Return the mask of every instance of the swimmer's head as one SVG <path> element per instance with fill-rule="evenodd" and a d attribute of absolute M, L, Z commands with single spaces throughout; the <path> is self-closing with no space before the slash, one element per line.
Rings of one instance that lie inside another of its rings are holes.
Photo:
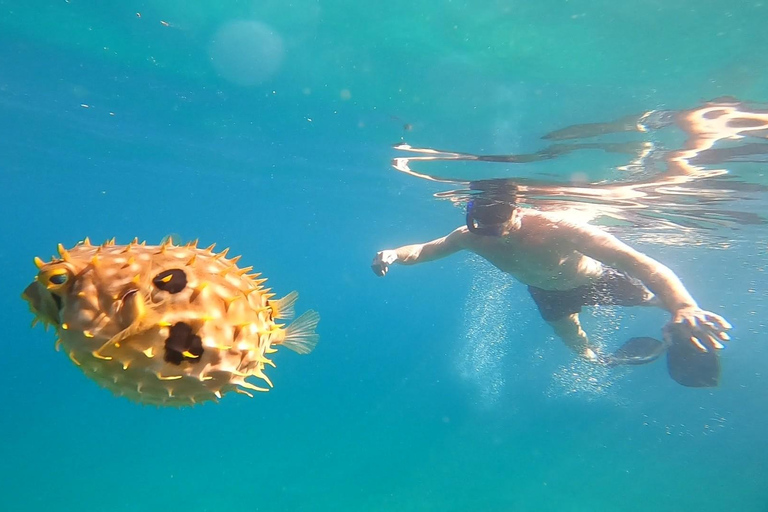
<path fill-rule="evenodd" d="M 513 215 L 517 207 L 514 201 L 515 197 L 509 195 L 505 197 L 479 195 L 468 202 L 467 206 L 466 221 L 466 225 L 470 232 L 480 235 L 489 236 L 502 236 L 508 232 L 512 222 Z"/>

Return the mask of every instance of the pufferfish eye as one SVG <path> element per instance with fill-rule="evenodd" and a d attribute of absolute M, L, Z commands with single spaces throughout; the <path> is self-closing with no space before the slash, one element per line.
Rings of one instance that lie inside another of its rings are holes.
<path fill-rule="evenodd" d="M 62 285 L 66 283 L 68 279 L 68 275 L 66 274 L 57 274 L 50 276 L 48 280 L 52 285 L 58 286 Z"/>
<path fill-rule="evenodd" d="M 176 269 L 169 269 L 159 273 L 153 279 L 154 286 L 163 291 L 173 294 L 181 292 L 186 287 L 187 283 L 186 275 L 183 270 L 175 268 Z"/>
<path fill-rule="evenodd" d="M 37 280 L 51 292 L 60 292 L 67 287 L 71 279 L 72 275 L 71 271 L 65 267 L 58 266 L 47 270 L 40 273 Z"/>

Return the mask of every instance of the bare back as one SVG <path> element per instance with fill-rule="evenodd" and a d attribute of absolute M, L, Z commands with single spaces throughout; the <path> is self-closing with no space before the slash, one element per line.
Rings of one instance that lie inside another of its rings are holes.
<path fill-rule="evenodd" d="M 568 247 L 564 247 L 557 240 L 557 230 L 562 221 L 553 215 L 532 210 L 522 210 L 518 211 L 519 228 L 502 237 L 483 236 L 470 233 L 465 226 L 459 229 L 465 231 L 461 236 L 464 247 L 486 259 L 499 269 L 512 275 L 522 283 L 547 290 L 565 290 L 591 283 L 602 275 L 602 263 Z"/>

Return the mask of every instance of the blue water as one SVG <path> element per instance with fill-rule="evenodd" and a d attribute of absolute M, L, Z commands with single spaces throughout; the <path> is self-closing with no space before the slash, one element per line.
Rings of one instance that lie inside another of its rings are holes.
<path fill-rule="evenodd" d="M 441 511 L 768 511 L 768 350 L 765 346 L 767 231 L 762 225 L 730 231 L 727 249 L 645 243 L 637 247 L 673 268 L 702 306 L 725 316 L 734 325 L 732 342 L 722 355 L 723 380 L 717 389 L 688 389 L 671 382 L 662 363 L 607 373 L 581 366 L 551 334 L 523 287 L 476 258 L 462 253 L 424 266 L 395 268 L 381 280 L 368 267 L 376 251 L 440 237 L 463 222 L 463 213 L 432 196 L 447 187 L 397 172 L 390 167 L 395 142 L 479 153 L 531 152 L 542 148 L 541 134 L 572 124 L 599 121 L 658 108 L 686 109 L 721 94 L 768 102 L 768 37 L 763 27 L 768 5 L 712 1 L 654 1 L 428 2 L 222 1 L 207 7 L 182 2 L 0 1 L 0 266 L 0 307 L 4 328 L 0 377 L 0 509 L 10 511 Z M 266 276 L 277 294 L 299 290 L 298 311 L 319 310 L 321 342 L 314 353 L 302 357 L 281 349 L 270 376 L 276 388 L 254 398 L 227 396 L 219 403 L 179 411 L 142 407 L 114 397 L 86 379 L 64 354 L 53 351 L 53 334 L 28 327 L 32 317 L 19 294 L 36 274 L 32 259 L 83 239 L 157 242 L 170 233 L 229 248 Z M 586 328 L 610 347 L 632 336 L 657 336 L 667 316 L 662 312 L 613 309 L 584 315 Z"/>

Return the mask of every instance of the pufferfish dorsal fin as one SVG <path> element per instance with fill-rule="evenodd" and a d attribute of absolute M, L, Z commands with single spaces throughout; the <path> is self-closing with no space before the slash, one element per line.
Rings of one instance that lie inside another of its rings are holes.
<path fill-rule="evenodd" d="M 183 240 L 181 236 L 177 233 L 171 233 L 162 238 L 160 245 L 163 246 L 171 245 L 174 246 L 180 246 L 183 244 Z"/>
<path fill-rule="evenodd" d="M 285 338 L 281 344 L 287 348 L 299 354 L 309 354 L 315 347 L 319 340 L 319 336 L 315 331 L 320 318 L 319 314 L 313 310 L 309 310 L 301 315 L 292 323 L 287 328 L 285 332 Z"/>
<path fill-rule="evenodd" d="M 269 301 L 269 304 L 272 309 L 272 315 L 274 319 L 292 319 L 295 313 L 294 306 L 298 298 L 298 292 L 292 291 L 284 297 L 280 299 Z"/>

